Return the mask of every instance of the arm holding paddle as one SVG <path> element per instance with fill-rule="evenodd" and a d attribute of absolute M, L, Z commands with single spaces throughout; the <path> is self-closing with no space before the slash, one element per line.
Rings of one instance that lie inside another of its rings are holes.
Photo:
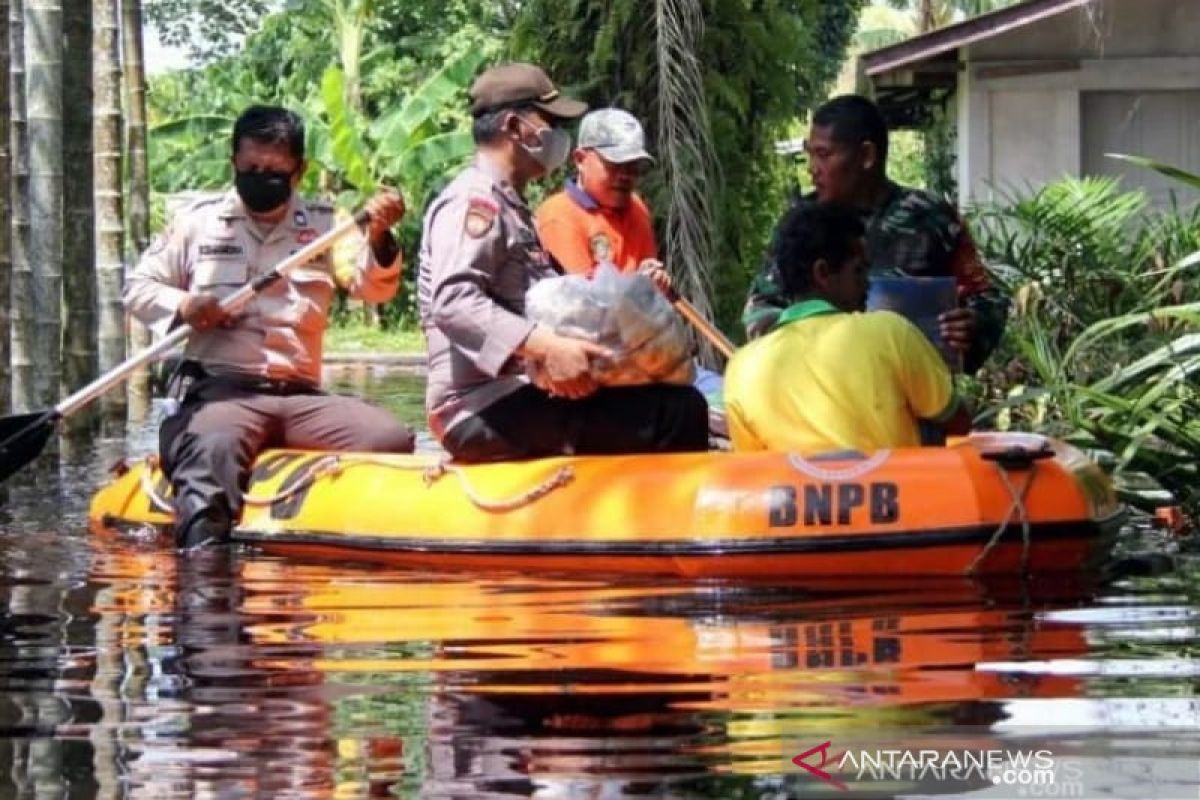
<path fill-rule="evenodd" d="M 236 292 L 229 292 L 236 284 L 237 260 L 201 262 L 199 266 L 192 264 L 190 250 L 197 249 L 203 258 L 206 250 L 215 255 L 238 256 L 242 246 L 236 243 L 206 244 L 204 239 L 212 233 L 202 229 L 176 231 L 173 225 L 153 243 L 131 276 L 125 294 L 125 301 L 131 312 L 149 322 L 157 334 L 164 335 L 181 322 L 196 331 L 204 332 L 219 326 L 228 326 L 251 297 L 291 270 L 324 255 L 338 240 L 358 226 L 364 226 L 371 253 L 364 255 L 364 264 L 348 288 L 352 295 L 374 302 L 389 299 L 397 291 L 401 262 L 399 248 L 389 229 L 405 215 L 405 204 L 395 190 L 385 189 L 376 194 L 354 218 L 345 220 Z M 189 224 L 182 214 L 176 225 L 185 226 Z M 197 238 L 201 240 L 197 248 L 191 248 Z M 299 212 L 306 218 L 311 211 Z"/>
<path fill-rule="evenodd" d="M 189 296 L 182 288 L 165 294 L 165 299 L 154 300 L 140 295 L 132 281 L 127 293 L 127 303 L 142 301 L 148 309 L 160 309 L 159 320 L 151 325 L 162 337 L 149 347 L 134 355 L 117 367 L 69 395 L 52 408 L 0 419 L 0 482 L 10 476 L 38 456 L 58 421 L 85 406 L 125 380 L 137 369 L 160 358 L 185 340 L 193 332 L 193 325 L 186 323 L 168 329 Z M 201 324 L 211 327 L 239 310 L 261 290 L 295 268 L 325 253 L 336 240 L 368 220 L 364 211 L 322 235 L 277 265 L 271 270 L 214 305 L 211 300 L 200 301 L 188 309 L 189 316 L 202 320 Z M 147 254 L 163 253 L 168 247 L 168 233 L 163 234 L 151 247 Z"/>

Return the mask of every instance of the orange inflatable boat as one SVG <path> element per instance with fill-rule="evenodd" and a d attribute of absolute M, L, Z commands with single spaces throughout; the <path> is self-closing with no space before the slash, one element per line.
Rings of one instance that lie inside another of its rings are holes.
<path fill-rule="evenodd" d="M 437 457 L 267 450 L 257 461 L 234 538 L 278 551 L 454 566 L 560 570 L 670 572 L 692 575 L 863 575 L 1004 573 L 1080 570 L 1104 557 L 1123 515 L 1110 481 L 1092 461 L 1068 445 L 1033 434 L 975 434 L 943 448 L 918 448 L 809 460 L 787 453 L 708 453 L 559 458 L 472 466 L 441 462 Z M 167 526 L 171 521 L 168 483 L 149 460 L 126 469 L 95 495 L 89 515 L 98 529 L 145 524 Z"/>

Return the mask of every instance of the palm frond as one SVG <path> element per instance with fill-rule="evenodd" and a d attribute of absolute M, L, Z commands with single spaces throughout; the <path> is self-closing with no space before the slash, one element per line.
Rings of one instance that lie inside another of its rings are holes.
<path fill-rule="evenodd" d="M 1153 170 L 1193 188 L 1200 189 L 1200 176 L 1171 165 L 1148 158 L 1134 155 L 1111 153 L 1106 153 L 1107 157 L 1122 161 Z"/>
<path fill-rule="evenodd" d="M 659 140 L 658 147 L 670 198 L 664 247 L 680 293 L 689 299 L 706 318 L 712 317 L 709 268 L 714 262 L 716 249 L 713 234 L 717 227 L 712 198 L 719 196 L 720 175 L 709 123 L 702 66 L 697 55 L 703 35 L 704 21 L 701 0 L 656 0 L 655 5 Z M 711 356 L 705 343 L 705 354 Z"/>

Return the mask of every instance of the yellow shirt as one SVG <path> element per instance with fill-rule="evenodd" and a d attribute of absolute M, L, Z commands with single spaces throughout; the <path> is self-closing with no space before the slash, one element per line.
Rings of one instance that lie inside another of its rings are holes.
<path fill-rule="evenodd" d="M 917 418 L 946 421 L 959 407 L 950 372 L 941 356 L 920 330 L 903 317 L 892 312 L 842 313 L 823 300 L 809 300 L 786 309 L 774 331 L 739 350 L 726 368 L 725 393 L 729 428 L 736 451 L 785 450 L 810 455 L 847 450 L 870 452 L 884 448 L 920 445 Z"/>

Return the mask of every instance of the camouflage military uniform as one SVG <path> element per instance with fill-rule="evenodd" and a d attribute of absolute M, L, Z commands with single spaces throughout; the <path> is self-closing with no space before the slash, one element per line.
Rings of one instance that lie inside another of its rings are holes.
<path fill-rule="evenodd" d="M 887 196 L 881 205 L 863 215 L 867 261 L 872 275 L 907 275 L 921 277 L 954 276 L 957 280 L 960 302 L 975 312 L 977 319 L 975 341 L 964 359 L 967 372 L 976 371 L 998 343 L 1004 329 L 1009 303 L 991 283 L 972 239 L 960 216 L 950 205 L 928 193 L 889 182 Z M 770 331 L 782 310 L 790 305 L 774 262 L 777 234 L 773 234 L 767 258 L 752 284 L 743 317 L 748 337 L 754 338 Z M 814 195 L 806 195 L 799 203 L 816 202 Z"/>

